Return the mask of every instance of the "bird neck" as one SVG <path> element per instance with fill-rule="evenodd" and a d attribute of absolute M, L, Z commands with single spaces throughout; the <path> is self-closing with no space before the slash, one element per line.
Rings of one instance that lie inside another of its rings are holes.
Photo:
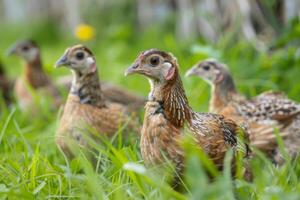
<path fill-rule="evenodd" d="M 98 75 L 96 70 L 95 72 L 86 74 L 83 74 L 77 71 L 73 71 L 74 75 L 74 76 L 70 92 L 72 93 L 70 94 L 76 95 L 79 97 L 80 103 L 85 104 L 87 104 L 99 107 L 104 107 L 105 105 L 104 97 L 103 96 L 99 79 Z"/>
<path fill-rule="evenodd" d="M 213 112 L 217 113 L 223 108 L 231 101 L 233 100 L 235 94 L 237 94 L 236 89 L 234 82 L 232 78 L 229 74 L 226 74 L 221 82 L 213 84 L 211 92 L 210 111 Z"/>
<path fill-rule="evenodd" d="M 23 76 L 25 80 L 31 87 L 35 88 L 42 87 L 48 84 L 49 82 L 49 80 L 47 76 L 43 70 L 42 63 L 39 55 L 37 55 L 37 56 L 34 60 L 26 62 L 23 74 Z"/>
<path fill-rule="evenodd" d="M 186 120 L 189 121 L 191 120 L 191 109 L 188 102 L 183 86 L 182 82 L 177 71 L 173 79 L 166 83 L 162 83 L 155 81 L 151 81 L 151 92 L 149 95 L 149 101 L 154 101 L 159 102 L 160 106 L 160 113 L 163 109 L 164 116 L 176 127 L 183 127 Z"/>

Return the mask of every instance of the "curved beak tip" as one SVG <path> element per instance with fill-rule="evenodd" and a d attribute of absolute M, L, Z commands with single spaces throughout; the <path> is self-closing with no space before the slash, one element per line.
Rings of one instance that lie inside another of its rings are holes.
<path fill-rule="evenodd" d="M 185 73 L 185 77 L 191 77 L 189 76 L 193 75 L 193 71 L 189 70 Z"/>
<path fill-rule="evenodd" d="M 58 68 L 64 66 L 65 66 L 69 63 L 67 63 L 67 59 L 65 55 L 60 58 L 58 59 L 60 60 L 57 60 L 54 66 L 56 67 L 54 68 Z"/>
<path fill-rule="evenodd" d="M 55 68 L 58 68 L 62 66 L 63 65 L 59 62 L 56 62 L 54 65 Z"/>
<path fill-rule="evenodd" d="M 61 67 L 61 65 L 57 63 L 55 63 L 54 67 L 57 68 Z"/>
<path fill-rule="evenodd" d="M 137 68 L 138 68 L 138 64 L 133 64 L 133 65 L 126 69 L 124 73 L 124 76 L 127 76 L 135 73 Z"/>
<path fill-rule="evenodd" d="M 124 75 L 125 77 L 131 74 L 132 74 L 131 67 L 127 69 L 126 69 L 124 73 Z"/>
<path fill-rule="evenodd" d="M 9 56 L 16 54 L 16 49 L 15 48 L 11 48 L 6 51 L 6 55 Z"/>
<path fill-rule="evenodd" d="M 185 77 L 189 77 L 193 76 L 197 74 L 197 66 L 193 65 L 195 66 L 192 66 L 187 72 L 186 70 Z"/>

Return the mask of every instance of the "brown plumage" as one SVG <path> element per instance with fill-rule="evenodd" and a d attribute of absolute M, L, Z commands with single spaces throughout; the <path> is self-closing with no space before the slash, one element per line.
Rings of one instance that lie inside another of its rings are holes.
<path fill-rule="evenodd" d="M 144 75 L 148 78 L 151 84 L 151 90 L 148 101 L 145 107 L 145 114 L 140 143 L 142 156 L 146 164 L 151 165 L 159 164 L 163 162 L 165 156 L 173 162 L 178 172 L 181 173 L 184 168 L 184 153 L 178 143 L 184 134 L 184 126 L 187 125 L 187 131 L 192 133 L 196 143 L 202 148 L 213 161 L 219 169 L 222 169 L 224 155 L 229 148 L 233 148 L 236 152 L 238 149 L 237 136 L 237 132 L 239 128 L 233 121 L 216 114 L 206 113 L 198 113 L 193 111 L 190 107 L 178 72 L 179 68 L 175 57 L 166 52 L 152 49 L 141 53 L 132 66 L 126 70 L 126 75 L 135 73 Z"/>
<path fill-rule="evenodd" d="M 44 95 L 49 96 L 52 98 L 55 107 L 61 106 L 62 101 L 59 92 L 52 82 L 49 76 L 44 72 L 40 56 L 40 52 L 38 47 L 35 42 L 28 40 L 20 41 L 11 47 L 8 54 L 13 54 L 19 56 L 25 60 L 25 65 L 24 70 L 21 77 L 17 78 L 14 88 L 15 94 L 19 105 L 21 109 L 26 110 L 30 110 L 35 104 L 34 100 L 34 96 L 33 96 L 31 91 L 38 92 L 40 96 Z"/>
<path fill-rule="evenodd" d="M 127 107 L 132 111 L 137 111 L 141 110 L 144 106 L 146 102 L 146 98 L 141 96 L 139 96 L 125 89 L 108 82 L 102 81 L 101 84 L 102 86 L 102 90 L 104 95 L 109 101 L 121 104 Z"/>
<path fill-rule="evenodd" d="M 264 151 L 276 151 L 278 155 L 277 144 L 274 132 L 274 127 L 277 127 L 280 131 L 280 133 L 284 140 L 286 148 L 292 156 L 295 156 L 299 149 L 300 143 L 300 127 L 299 123 L 300 115 L 300 104 L 288 99 L 283 93 L 270 91 L 265 92 L 251 99 L 248 99 L 237 92 L 233 79 L 229 71 L 225 65 L 214 60 L 208 59 L 195 65 L 195 66 L 186 73 L 187 76 L 196 75 L 208 81 L 212 87 L 210 106 L 209 111 L 216 113 L 221 114 L 247 126 L 249 130 L 251 144 Z M 280 162 L 279 157 L 277 154 L 275 161 Z"/>
<path fill-rule="evenodd" d="M 56 135 L 56 141 L 59 147 L 68 155 L 73 155 L 68 145 L 68 140 L 71 139 L 85 147 L 89 147 L 84 138 L 84 134 L 88 134 L 91 127 L 93 129 L 99 134 L 110 136 L 114 135 L 120 128 L 125 128 L 121 133 L 135 132 L 139 131 L 136 119 L 127 112 L 127 108 L 119 104 L 113 103 L 106 101 L 102 91 L 97 72 L 97 68 L 95 59 L 91 51 L 84 46 L 80 45 L 76 45 L 67 49 L 63 56 L 56 62 L 56 67 L 65 66 L 71 69 L 73 73 L 73 81 L 70 91 Z"/>
<path fill-rule="evenodd" d="M 102 92 L 108 101 L 118 103 L 123 105 L 127 107 L 132 111 L 138 111 L 143 108 L 146 102 L 146 98 L 137 95 L 125 89 L 106 81 L 100 81 Z M 57 85 L 63 85 L 66 89 L 70 89 L 70 88 L 72 84 L 72 76 L 63 76 L 56 80 Z"/>
<path fill-rule="evenodd" d="M 4 67 L 0 61 L 0 91 L 2 98 L 7 106 L 11 104 L 12 100 L 12 95 L 13 81 L 9 80 L 5 72 Z"/>

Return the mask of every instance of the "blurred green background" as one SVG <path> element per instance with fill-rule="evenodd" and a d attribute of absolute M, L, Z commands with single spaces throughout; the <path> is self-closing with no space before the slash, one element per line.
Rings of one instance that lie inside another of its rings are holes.
<path fill-rule="evenodd" d="M 247 95 L 251 96 L 268 89 L 281 90 L 285 92 L 293 99 L 300 99 L 300 87 L 297 83 L 300 67 L 300 56 L 299 41 L 300 36 L 299 13 L 299 8 L 293 17 L 286 17 L 291 11 L 283 5 L 282 1 L 269 1 L 245 2 L 250 5 L 241 5 L 233 0 L 223 4 L 218 1 L 137 1 L 132 0 L 98 1 L 94 0 L 86 1 L 19 1 L 3 1 L 19 8 L 11 11 L 19 12 L 19 17 L 10 17 L 13 13 L 1 18 L 1 52 L 2 59 L 10 76 L 14 77 L 21 73 L 22 69 L 19 59 L 6 57 L 5 52 L 9 46 L 17 40 L 30 38 L 36 41 L 41 47 L 43 61 L 47 71 L 52 75 L 56 77 L 62 74 L 69 74 L 67 70 L 54 70 L 52 65 L 68 46 L 79 43 L 85 44 L 92 49 L 97 59 L 102 79 L 109 80 L 123 85 L 141 94 L 146 95 L 148 91 L 147 83 L 141 77 L 127 78 L 122 77 L 125 68 L 133 61 L 140 51 L 152 48 L 157 48 L 172 52 L 178 58 L 182 73 L 199 60 L 209 57 L 217 58 L 229 66 L 240 90 Z M 207 84 L 196 78 L 184 79 L 184 83 L 193 106 L 198 110 L 206 110 L 209 90 Z M 81 24 L 89 24 L 95 31 L 95 37 L 88 41 L 82 41 L 75 37 L 75 28 Z M 251 6 L 248 14 L 243 13 L 243 6 Z M 6 4 L 2 3 L 2 9 L 6 9 Z M 295 7 L 300 5 L 296 0 Z"/>
<path fill-rule="evenodd" d="M 100 79 L 112 82 L 146 97 L 149 91 L 148 81 L 139 76 L 123 77 L 124 71 L 134 60 L 141 51 L 151 48 L 157 48 L 171 52 L 178 58 L 181 74 L 198 61 L 210 57 L 215 58 L 227 64 L 234 77 L 240 92 L 248 96 L 254 96 L 265 90 L 282 90 L 292 99 L 300 102 L 300 2 L 296 0 L 228 0 L 224 1 L 212 0 L 126 0 L 89 0 L 85 1 L 75 0 L 1 0 L 0 5 L 0 56 L 9 78 L 14 79 L 22 74 L 22 62 L 18 57 L 6 57 L 7 48 L 17 40 L 30 38 L 36 41 L 41 49 L 42 60 L 46 71 L 54 79 L 71 73 L 66 69 L 54 69 L 54 64 L 68 46 L 80 43 L 87 45 L 94 53 L 98 63 Z M 58 114 L 44 112 L 35 118 L 18 110 L 2 109 L 0 127 L 1 132 L 0 137 L 0 195 L 5 199 L 14 199 L 18 197 L 43 199 L 50 198 L 67 199 L 75 197 L 101 199 L 101 198 L 118 199 L 122 198 L 135 199 L 143 198 L 148 199 L 175 199 L 186 198 L 163 189 L 141 188 L 138 177 L 131 182 L 132 176 L 120 170 L 122 162 L 117 165 L 115 161 L 106 165 L 108 172 L 95 173 L 84 168 L 85 173 L 80 174 L 74 163 L 68 166 L 54 145 L 54 136 Z M 212 185 L 204 178 L 202 173 L 195 171 L 189 171 L 190 180 L 196 174 L 199 181 L 195 183 L 208 189 L 202 192 L 192 186 L 187 198 L 202 199 L 231 199 L 237 197 L 229 192 L 238 193 L 237 199 L 299 199 L 300 191 L 299 178 L 291 180 L 291 166 L 287 165 L 277 169 L 266 161 L 259 160 L 254 163 L 258 175 L 253 184 L 242 182 L 236 183 L 238 189 L 229 188 L 226 176 Z M 210 87 L 203 81 L 197 78 L 182 78 L 187 94 L 193 108 L 198 111 L 207 111 Z M 136 162 L 140 160 L 139 150 L 136 143 L 134 147 L 117 149 L 114 160 L 123 159 Z M 95 35 L 84 42 L 75 33 L 79 26 L 85 24 L 94 30 Z M 198 166 L 192 158 L 190 167 L 197 170 Z M 299 175 L 299 165 L 294 165 L 295 171 Z M 265 170 L 266 174 L 260 174 L 261 170 Z M 67 91 L 63 91 L 66 97 Z M 134 156 L 125 157 L 129 154 Z"/>

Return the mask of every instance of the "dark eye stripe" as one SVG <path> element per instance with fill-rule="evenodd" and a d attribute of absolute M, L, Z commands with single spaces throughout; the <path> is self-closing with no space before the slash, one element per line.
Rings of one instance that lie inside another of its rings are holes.
<path fill-rule="evenodd" d="M 84 53 L 82 52 L 77 52 L 79 53 L 75 53 L 77 54 L 75 55 L 78 60 L 82 60 L 84 57 Z"/>

